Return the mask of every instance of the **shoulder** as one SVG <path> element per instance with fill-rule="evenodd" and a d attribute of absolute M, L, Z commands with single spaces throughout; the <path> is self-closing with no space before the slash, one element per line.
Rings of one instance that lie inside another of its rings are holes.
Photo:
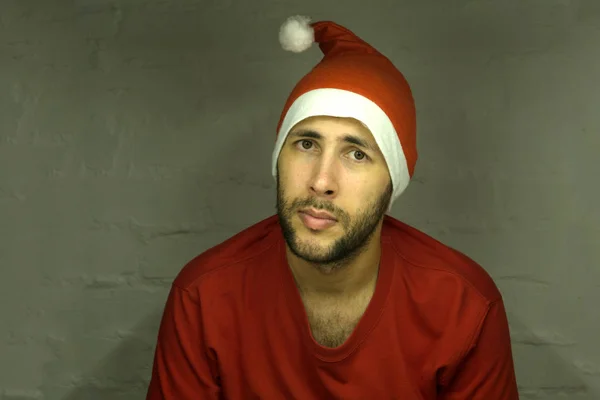
<path fill-rule="evenodd" d="M 398 220 L 386 215 L 382 235 L 389 238 L 397 255 L 401 257 L 407 268 L 406 272 L 415 276 L 425 285 L 435 286 L 438 295 L 443 296 L 445 294 L 449 296 L 467 293 L 474 297 L 479 298 L 486 307 L 496 301 L 501 300 L 501 294 L 492 278 L 484 268 L 465 254 L 444 244 L 430 236 Z"/>
<path fill-rule="evenodd" d="M 246 266 L 253 263 L 253 260 L 265 253 L 269 253 L 277 243 L 277 237 L 280 229 L 277 216 L 273 215 L 243 230 L 226 240 L 191 259 L 180 271 L 172 284 L 181 289 L 188 290 L 198 285 L 202 282 L 215 276 L 231 275 L 241 271 Z"/>

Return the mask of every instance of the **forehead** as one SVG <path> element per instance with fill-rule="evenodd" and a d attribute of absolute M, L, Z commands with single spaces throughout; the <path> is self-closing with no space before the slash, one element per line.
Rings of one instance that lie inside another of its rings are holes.
<path fill-rule="evenodd" d="M 319 134 L 326 141 L 330 139 L 335 140 L 339 140 L 345 138 L 352 138 L 359 139 L 369 148 L 374 151 L 379 152 L 379 148 L 371 131 L 361 122 L 352 118 L 348 118 L 321 116 L 316 116 L 305 119 L 294 126 L 290 131 L 289 136 L 301 136 L 307 132 L 311 132 Z"/>

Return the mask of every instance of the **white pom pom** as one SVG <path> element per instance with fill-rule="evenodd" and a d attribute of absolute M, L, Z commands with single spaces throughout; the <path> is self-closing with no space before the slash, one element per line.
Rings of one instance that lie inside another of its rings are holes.
<path fill-rule="evenodd" d="M 279 36 L 279 40 L 283 49 L 292 52 L 299 53 L 309 49 L 314 41 L 314 30 L 310 25 L 310 18 L 303 16 L 292 16 L 283 23 L 280 29 Z"/>

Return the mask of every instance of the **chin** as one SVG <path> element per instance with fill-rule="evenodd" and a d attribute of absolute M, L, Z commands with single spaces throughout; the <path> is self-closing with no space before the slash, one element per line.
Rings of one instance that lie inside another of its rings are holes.
<path fill-rule="evenodd" d="M 296 243 L 292 251 L 295 255 L 305 261 L 315 264 L 321 264 L 330 262 L 329 255 L 329 248 L 324 246 L 319 246 L 317 247 L 310 244 L 304 243 Z"/>
<path fill-rule="evenodd" d="M 330 247 L 335 242 L 336 238 L 330 233 L 324 231 L 320 232 L 311 230 L 303 225 L 296 229 L 295 241 L 298 245 L 304 247 L 308 247 L 316 249 L 321 249 L 324 251 Z"/>
<path fill-rule="evenodd" d="M 302 258 L 316 262 L 326 262 L 327 258 L 330 254 L 336 242 L 337 238 L 329 235 L 325 236 L 325 232 L 317 232 L 315 233 L 303 226 L 301 231 L 296 232 L 294 247 Z"/>

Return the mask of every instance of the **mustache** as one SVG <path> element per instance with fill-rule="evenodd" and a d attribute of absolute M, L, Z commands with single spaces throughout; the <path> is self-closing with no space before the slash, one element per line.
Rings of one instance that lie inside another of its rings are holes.
<path fill-rule="evenodd" d="M 295 201 L 292 205 L 291 209 L 305 208 L 309 208 L 307 207 L 313 208 L 317 210 L 323 210 L 331 213 L 335 215 L 344 214 L 338 209 L 330 204 L 322 204 L 316 203 L 311 200 L 305 200 L 301 201 Z"/>

